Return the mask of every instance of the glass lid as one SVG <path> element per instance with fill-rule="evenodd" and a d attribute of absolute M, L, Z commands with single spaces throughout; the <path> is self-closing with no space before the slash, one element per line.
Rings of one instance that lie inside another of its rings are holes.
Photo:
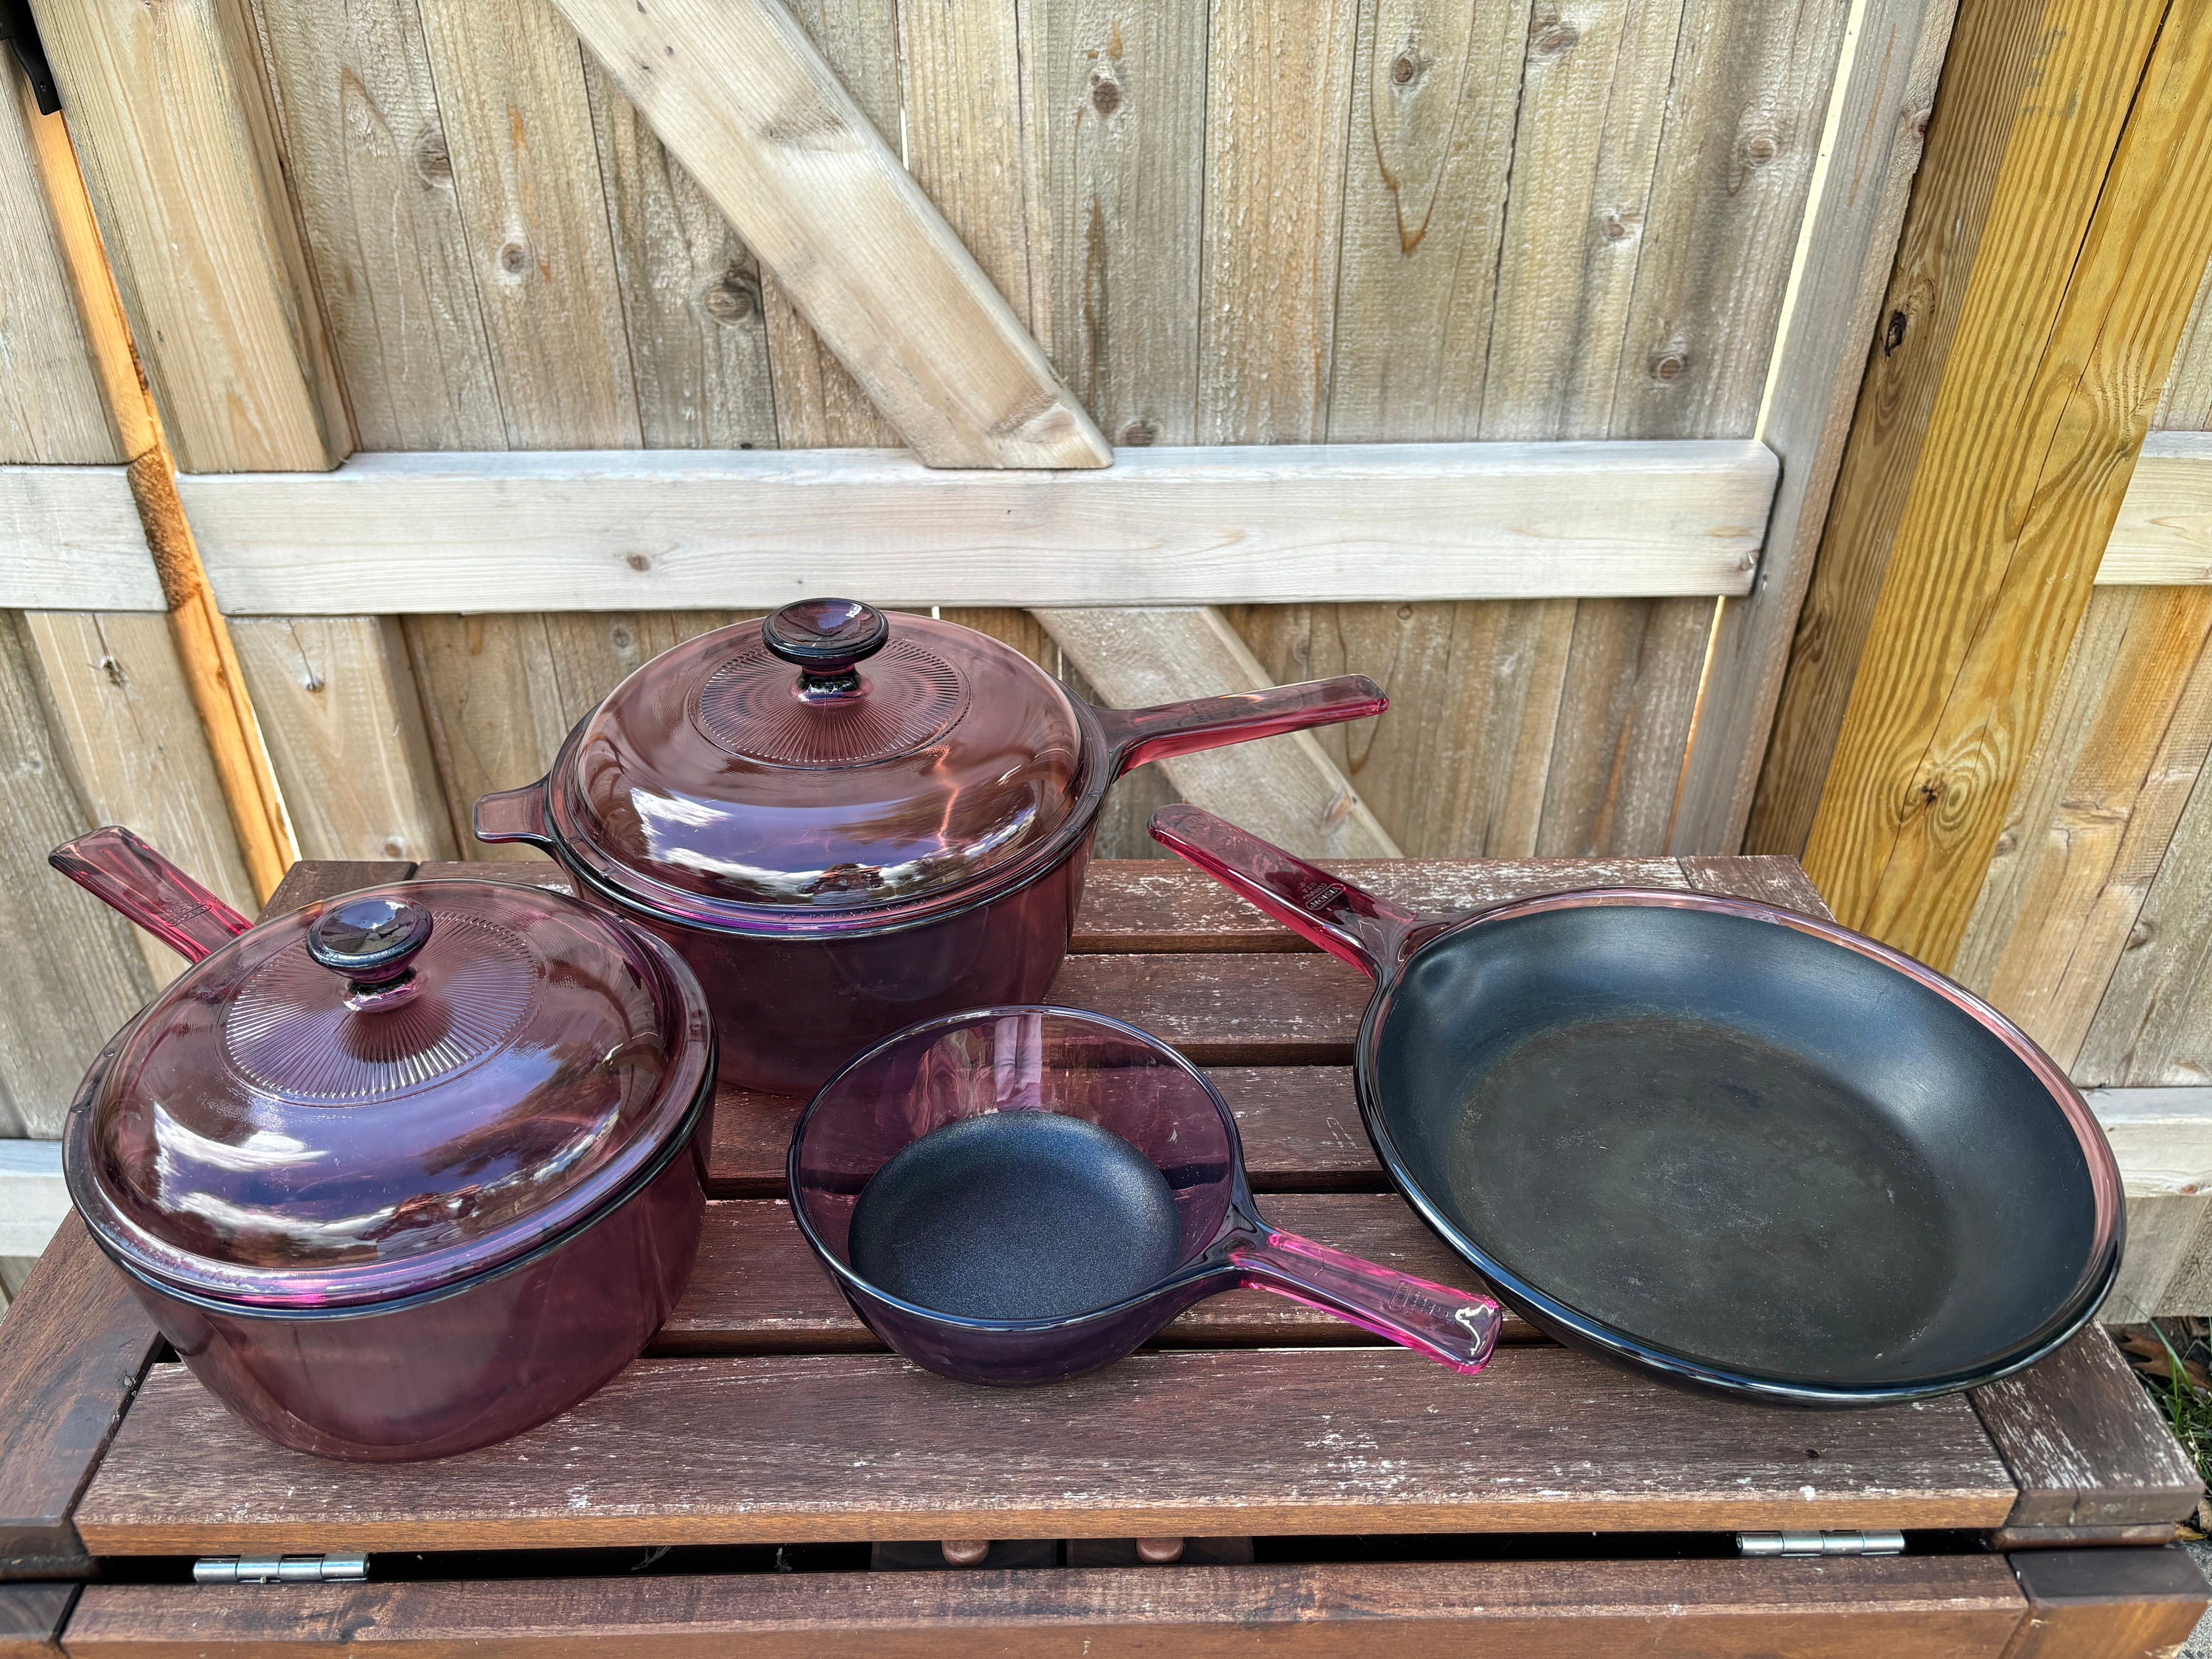
<path fill-rule="evenodd" d="M 252 929 L 222 945 L 161 994 L 95 1071 L 70 1118 L 67 1160 L 72 1194 L 115 1248 L 161 1283 L 227 1301 L 285 1307 L 349 1305 L 429 1291 L 523 1254 L 622 1196 L 684 1134 L 711 1069 L 711 1036 L 696 981 L 663 945 L 566 895 L 517 884 L 457 879 L 392 884 L 336 897 Z"/>
<path fill-rule="evenodd" d="M 635 672 L 571 735 L 547 794 L 555 831 L 588 868 L 656 908 L 673 902 L 711 917 L 716 906 L 845 910 L 922 899 L 967 884 L 1054 836 L 1074 812 L 1082 787 L 1083 725 L 1060 684 L 1015 650 L 976 631 L 925 617 L 885 613 L 848 599 L 813 599 L 691 640 Z"/>

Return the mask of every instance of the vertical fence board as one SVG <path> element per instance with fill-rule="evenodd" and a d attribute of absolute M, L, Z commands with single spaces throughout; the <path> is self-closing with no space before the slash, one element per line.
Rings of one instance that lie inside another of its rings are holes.
<path fill-rule="evenodd" d="M 256 50 L 240 0 L 193 0 L 152 8 L 127 0 L 44 0 L 33 9 L 63 96 L 112 265 L 180 469 L 190 471 L 327 468 L 350 448 L 350 430 L 284 186 Z"/>
<path fill-rule="evenodd" d="M 1806 854 L 1840 917 L 1943 968 L 1954 961 L 2034 736 L 2057 685 L 2155 398 L 2212 244 L 2212 227 L 2169 188 L 2171 177 L 2212 161 L 2212 10 L 2200 0 L 2105 8 L 2052 1 L 2032 17 L 1972 4 L 1963 9 L 1952 68 L 1968 88 L 1982 75 L 1994 96 L 1937 119 L 1929 167 L 1946 119 L 1979 112 L 2007 131 L 1984 235 L 1950 353 L 1930 368 L 1941 380 L 1926 428 L 1889 447 L 1888 469 L 1911 476 L 1910 494 Z"/>
<path fill-rule="evenodd" d="M 1989 996 L 2063 1064 L 2073 1064 L 2131 934 L 2212 743 L 2212 588 L 2111 588 L 2094 593 L 2030 758 L 1954 970 L 1964 982 Z"/>
<path fill-rule="evenodd" d="M 2202 771 L 2141 908 L 2074 1068 L 2078 1079 L 2091 1085 L 2204 1085 L 2212 1082 L 2212 786 Z"/>
<path fill-rule="evenodd" d="M 759 272 L 754 257 L 693 179 L 665 150 L 620 91 L 595 63 L 586 63 L 586 72 L 644 444 L 648 447 L 773 448 L 776 440 Z"/>
<path fill-rule="evenodd" d="M 432 79 L 420 14 L 413 0 L 358 0 L 342 5 L 257 0 L 258 21 L 283 145 L 332 343 L 362 447 L 374 451 L 504 447 L 492 344 L 487 334 L 468 233 L 456 194 L 453 156 Z"/>
<path fill-rule="evenodd" d="M 1210 23 L 1197 427 L 1200 443 L 1310 443 L 1326 436 L 1357 0 L 1216 0 Z"/>
<path fill-rule="evenodd" d="M 0 87 L 0 464 L 111 465 L 127 460 L 109 420 L 86 346 L 68 273 L 61 256 L 34 155 L 30 124 L 55 118 L 38 114 L 26 77 L 10 70 Z"/>
<path fill-rule="evenodd" d="M 1440 0 L 1364 0 L 1358 20 L 1327 427 L 1332 441 L 1469 439 L 1478 433 L 1528 21 L 1526 4 L 1454 5 Z"/>
<path fill-rule="evenodd" d="M 29 611 L 24 622 L 64 758 L 85 814 L 94 823 L 119 823 L 132 828 L 242 913 L 252 915 L 258 908 L 165 616 L 152 611 L 96 615 Z M 180 969 L 183 958 L 149 934 L 132 930 L 154 983 L 165 983 Z"/>
<path fill-rule="evenodd" d="M 15 613 L 0 613 L 0 732 L 6 741 L 0 771 L 0 817 L 9 830 L 0 840 L 0 927 L 19 947 L 37 952 L 36 971 L 16 974 L 0 1005 L 0 1135 L 55 1138 L 88 1060 L 136 1010 L 152 987 L 146 966 L 129 937 L 128 924 L 46 866 L 47 849 L 92 827 L 49 732 L 39 691 L 36 665 Z"/>
<path fill-rule="evenodd" d="M 780 445 L 785 447 L 899 447 L 902 437 L 806 324 L 780 285 L 769 277 L 763 282 L 763 298 Z M 790 0 L 789 9 L 878 131 L 903 158 L 896 0 Z"/>
<path fill-rule="evenodd" d="M 1118 445 L 1186 444 L 1194 441 L 1197 392 L 1201 196 L 1206 118 L 1206 7 L 1133 3 L 1131 0 L 1019 0 L 1030 208 L 1031 327 L 1041 345 L 1104 432 Z"/>
<path fill-rule="evenodd" d="M 637 447 L 641 432 L 580 44 L 545 0 L 420 0 L 429 60 L 473 272 L 490 341 L 509 447 Z"/>
<path fill-rule="evenodd" d="M 230 621 L 237 653 L 279 777 L 312 781 L 310 787 L 286 789 L 302 857 L 311 859 L 358 859 L 365 850 L 384 858 L 415 860 L 453 858 L 455 845 L 424 732 L 423 720 L 399 624 L 391 617 L 251 618 Z"/>
<path fill-rule="evenodd" d="M 2212 430 L 2212 264 L 2209 264 L 2199 286 L 2151 426 L 2157 430 Z"/>

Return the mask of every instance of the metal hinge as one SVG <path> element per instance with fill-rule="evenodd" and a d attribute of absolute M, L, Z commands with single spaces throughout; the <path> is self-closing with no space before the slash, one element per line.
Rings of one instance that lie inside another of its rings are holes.
<path fill-rule="evenodd" d="M 193 1581 L 203 1584 L 338 1582 L 358 1582 L 367 1579 L 368 1558 L 365 1553 L 344 1554 L 295 1554 L 279 1557 L 237 1557 L 203 1558 L 193 1564 Z"/>
<path fill-rule="evenodd" d="M 51 116 L 61 109 L 59 95 L 27 0 L 0 0 L 0 40 L 8 41 L 33 90 L 39 112 Z"/>
<path fill-rule="evenodd" d="M 1741 1532 L 1735 1535 L 1740 1554 L 1746 1557 L 1828 1557 L 1894 1555 L 1902 1553 L 1905 1545 L 1902 1533 L 1895 1531 L 1834 1531 Z"/>

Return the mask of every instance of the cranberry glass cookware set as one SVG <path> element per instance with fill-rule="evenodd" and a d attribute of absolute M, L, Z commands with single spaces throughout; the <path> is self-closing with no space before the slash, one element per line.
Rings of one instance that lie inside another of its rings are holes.
<path fill-rule="evenodd" d="M 252 925 L 123 829 L 100 830 L 56 851 L 55 866 L 191 961 L 94 1060 L 65 1127 L 64 1170 L 76 1206 L 188 1366 L 247 1423 L 287 1446 L 360 1461 L 439 1457 L 512 1436 L 576 1403 L 638 1354 L 681 1294 L 698 1246 L 715 1084 L 811 1096 L 788 1156 L 793 1218 L 860 1317 L 915 1364 L 978 1383 L 1048 1383 L 1111 1364 L 1197 1299 L 1242 1284 L 1293 1297 L 1468 1373 L 1490 1358 L 1499 1304 L 1378 1267 L 1273 1228 L 1253 1205 L 1233 1118 L 1201 1072 L 1142 1030 L 1042 1001 L 1067 946 L 1100 808 L 1115 778 L 1145 761 L 1382 713 L 1380 690 L 1358 676 L 1133 711 L 1093 708 L 999 641 L 941 621 L 817 599 L 690 641 L 636 671 L 576 726 L 545 779 L 476 804 L 480 839 L 532 843 L 560 862 L 577 896 L 469 878 L 387 884 Z M 1462 916 L 1411 916 L 1200 811 L 1169 808 L 1153 834 L 1250 901 L 1379 980 L 1357 1049 L 1360 1110 L 1383 1165 L 1418 1213 L 1510 1304 L 1550 1332 L 1675 1382 L 1796 1403 L 1875 1404 L 1970 1386 L 2033 1362 L 2087 1321 L 2116 1272 L 2123 1221 L 2112 1154 L 2066 1077 L 2000 1015 L 1926 969 L 1842 929 L 1748 902 L 1671 892 L 1592 889 Z"/>

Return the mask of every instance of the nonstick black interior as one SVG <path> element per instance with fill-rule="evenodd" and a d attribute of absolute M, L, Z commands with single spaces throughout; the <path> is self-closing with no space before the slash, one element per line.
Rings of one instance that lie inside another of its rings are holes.
<path fill-rule="evenodd" d="M 973 1318 L 1023 1320 L 1061 1317 L 1099 1310 L 1151 1288 L 1177 1266 L 1182 1237 L 1175 1199 L 1165 1178 L 1144 1152 L 1121 1136 L 1085 1120 L 1044 1111 L 1013 1111 L 969 1117 L 940 1127 L 902 1148 L 867 1182 L 854 1209 L 848 1246 L 851 1266 L 860 1276 L 904 1301 L 934 1311 Z"/>
<path fill-rule="evenodd" d="M 1859 952 L 1786 927 L 1727 913 L 1656 906 L 1591 905 L 1474 922 L 1418 951 L 1376 1013 L 1365 1084 L 1406 1184 L 1497 1270 L 1497 1285 L 1541 1321 L 1531 1290 L 1638 1346 L 1735 1374 L 1832 1388 L 1890 1388 L 1969 1372 L 2019 1347 L 2061 1314 L 2094 1264 L 2095 1202 L 2080 1140 L 2049 1091 L 1996 1034 L 1933 989 Z"/>

